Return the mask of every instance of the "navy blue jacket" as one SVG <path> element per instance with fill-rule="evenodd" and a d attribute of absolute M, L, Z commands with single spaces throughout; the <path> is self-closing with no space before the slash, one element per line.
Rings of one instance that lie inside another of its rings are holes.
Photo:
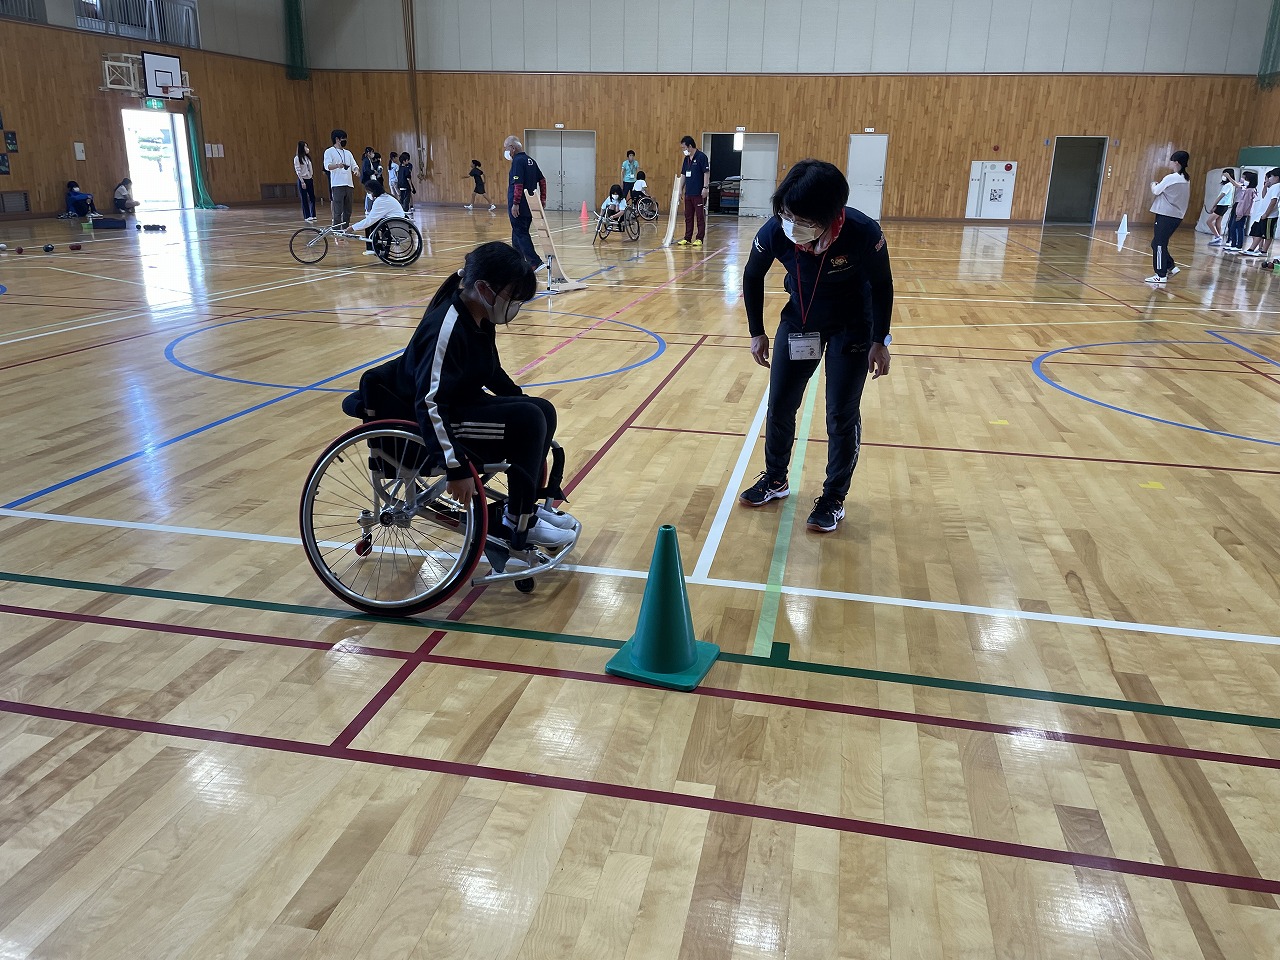
<path fill-rule="evenodd" d="M 772 216 L 757 233 L 743 274 L 743 297 L 751 336 L 765 335 L 763 308 L 765 277 L 775 260 L 781 262 L 788 273 L 784 286 L 791 295 L 780 316 L 807 331 L 828 332 L 844 328 L 865 329 L 873 342 L 881 342 L 889 332 L 893 299 L 893 285 L 887 245 L 878 223 L 858 210 L 846 206 L 844 227 L 823 256 L 800 251 L 784 234 L 780 218 Z M 799 298 L 803 297 L 803 312 Z"/>
<path fill-rule="evenodd" d="M 546 181 L 535 160 L 522 151 L 512 156 L 508 187 L 507 208 L 519 202 L 521 216 L 531 215 L 525 196 L 525 191 L 531 192 L 538 191 L 544 207 L 546 200 Z"/>

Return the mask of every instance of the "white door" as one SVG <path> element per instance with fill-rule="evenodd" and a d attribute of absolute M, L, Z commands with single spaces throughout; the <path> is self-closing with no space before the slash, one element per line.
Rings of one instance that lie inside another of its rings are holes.
<path fill-rule="evenodd" d="M 852 134 L 850 138 L 847 166 L 847 174 L 850 190 L 849 205 L 876 220 L 881 219 L 883 187 L 886 165 L 888 134 Z"/>
<path fill-rule="evenodd" d="M 547 182 L 548 193 L 546 208 L 552 210 L 563 209 L 562 195 L 563 185 L 560 173 L 562 166 L 562 131 L 554 130 L 526 130 L 524 138 L 526 153 L 535 160 Z M 510 184 L 508 179 L 503 193 L 509 188 Z"/>
<path fill-rule="evenodd" d="M 772 217 L 771 197 L 777 186 L 779 135 L 775 133 L 746 133 L 743 137 L 743 145 L 741 155 L 741 191 L 739 205 L 739 216 Z"/>
<path fill-rule="evenodd" d="M 562 186 L 562 201 L 559 209 L 575 212 L 580 211 L 585 201 L 589 210 L 595 209 L 598 202 L 595 197 L 596 181 L 596 162 L 595 133 L 591 131 L 563 131 L 562 161 L 560 169 Z"/>

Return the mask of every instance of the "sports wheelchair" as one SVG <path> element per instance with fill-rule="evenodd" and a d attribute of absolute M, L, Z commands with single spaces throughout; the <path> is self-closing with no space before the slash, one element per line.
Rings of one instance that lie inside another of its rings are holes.
<path fill-rule="evenodd" d="M 651 222 L 657 219 L 659 213 L 659 209 L 657 201 L 646 193 L 645 195 L 637 197 L 633 194 L 631 198 L 631 205 L 635 207 L 641 218 L 646 221 Z"/>
<path fill-rule="evenodd" d="M 411 265 L 420 257 L 423 249 L 422 236 L 416 225 L 406 218 L 391 216 L 380 221 L 372 229 L 369 240 L 377 257 L 390 266 L 403 267 Z M 321 228 L 308 226 L 297 230 L 290 238 L 290 251 L 295 260 L 308 265 L 317 263 L 327 255 L 330 237 L 338 243 L 349 241 L 364 241 L 365 237 L 350 231 L 345 224 Z"/>
<path fill-rule="evenodd" d="M 561 565 L 573 550 L 581 533 L 581 523 L 569 516 L 573 539 L 554 553 L 537 546 L 518 547 L 489 531 L 500 530 L 507 499 L 504 463 L 470 467 L 480 493 L 465 507 L 447 493 L 444 466 L 425 444 L 415 422 L 402 420 L 372 420 L 341 434 L 321 453 L 306 479 L 300 502 L 300 529 L 306 556 L 324 585 L 346 603 L 366 612 L 410 616 L 444 602 L 465 584 L 477 585 L 510 580 L 524 594 L 534 590 L 535 576 Z M 542 491 L 558 493 L 564 466 L 563 449 L 552 443 L 552 467 Z M 489 572 L 473 577 L 482 556 L 488 561 Z M 550 496 L 541 505 L 553 510 Z"/>
<path fill-rule="evenodd" d="M 592 242 L 595 243 L 596 239 L 606 240 L 610 233 L 615 231 L 624 233 L 629 240 L 638 241 L 641 232 L 640 213 L 635 205 L 629 203 L 624 205 L 619 216 L 616 220 L 610 215 L 597 213 L 597 229 Z"/>

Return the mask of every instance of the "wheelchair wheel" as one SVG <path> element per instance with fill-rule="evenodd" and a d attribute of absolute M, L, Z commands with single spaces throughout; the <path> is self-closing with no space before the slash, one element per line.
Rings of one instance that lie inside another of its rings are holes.
<path fill-rule="evenodd" d="M 291 237 L 289 245 L 291 255 L 299 262 L 305 264 L 313 264 L 318 262 L 326 256 L 328 251 L 328 240 L 323 231 L 313 227 L 305 227 L 296 231 Z"/>
<path fill-rule="evenodd" d="M 307 477 L 300 503 L 300 529 L 307 558 L 324 585 L 347 604 L 368 612 L 410 616 L 441 603 L 468 582 L 483 551 L 487 531 L 485 498 L 482 492 L 465 509 L 445 492 L 446 477 L 432 461 L 415 423 L 387 420 L 360 425 L 335 439 L 319 457 Z"/>
<path fill-rule="evenodd" d="M 423 249 L 422 237 L 417 227 L 407 219 L 399 218 L 392 218 L 382 222 L 374 231 L 372 238 L 373 249 L 378 257 L 387 265 L 402 267 L 410 265 L 418 259 Z"/>
<path fill-rule="evenodd" d="M 640 216 L 647 221 L 653 221 L 658 217 L 659 211 L 657 202 L 651 197 L 646 196 L 640 199 L 637 205 Z"/>
<path fill-rule="evenodd" d="M 630 210 L 624 217 L 624 226 L 627 237 L 633 241 L 638 241 L 641 233 L 641 223 L 640 218 L 636 211 Z"/>
<path fill-rule="evenodd" d="M 612 229 L 610 221 L 607 216 L 601 216 L 598 221 L 596 235 L 599 239 L 603 240 L 607 238 Z"/>

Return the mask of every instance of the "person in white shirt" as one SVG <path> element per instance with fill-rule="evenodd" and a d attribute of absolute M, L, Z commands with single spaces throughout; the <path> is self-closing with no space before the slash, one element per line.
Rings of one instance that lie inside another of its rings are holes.
<path fill-rule="evenodd" d="M 369 195 L 373 198 L 370 209 L 363 220 L 351 225 L 353 231 L 366 230 L 366 256 L 375 255 L 370 238 L 374 227 L 381 221 L 390 217 L 403 218 L 404 212 L 397 198 L 385 191 L 379 180 L 370 180 L 366 185 Z"/>
<path fill-rule="evenodd" d="M 313 170 L 309 146 L 305 141 L 300 140 L 298 144 L 297 153 L 293 160 L 293 165 L 297 179 L 299 196 L 301 200 L 304 221 L 312 223 L 316 221 Z"/>
<path fill-rule="evenodd" d="M 1263 183 L 1263 188 L 1253 206 L 1253 225 L 1250 230 L 1251 248 L 1242 255 L 1253 257 L 1262 257 L 1268 252 L 1277 228 L 1277 220 L 1280 216 L 1280 168 L 1273 168 L 1266 173 Z"/>
<path fill-rule="evenodd" d="M 634 202 L 646 196 L 647 186 L 647 182 L 643 171 L 639 171 L 637 178 L 631 186 L 631 190 L 628 198 Z"/>
<path fill-rule="evenodd" d="M 610 193 L 601 204 L 600 213 L 601 219 L 609 219 L 616 228 L 621 220 L 622 213 L 626 205 L 622 186 L 614 183 L 611 187 Z"/>
<path fill-rule="evenodd" d="M 350 151 L 346 149 L 347 135 L 344 130 L 334 129 L 331 134 L 332 146 L 326 150 L 324 157 L 324 165 L 329 174 L 332 220 L 334 226 L 350 224 L 354 186 L 352 170 L 355 166 L 355 160 Z"/>
<path fill-rule="evenodd" d="M 132 179 L 124 178 L 116 187 L 113 194 L 113 203 L 116 211 L 123 213 L 127 216 L 135 211 L 139 204 L 132 196 Z"/>
<path fill-rule="evenodd" d="M 1212 211 L 1207 219 L 1206 224 L 1215 238 L 1209 242 L 1209 246 L 1221 246 L 1224 241 L 1222 229 L 1223 219 L 1231 209 L 1234 202 L 1234 180 L 1235 172 L 1234 168 L 1225 168 L 1221 177 L 1220 186 L 1212 205 Z"/>
<path fill-rule="evenodd" d="M 1165 284 L 1169 275 L 1180 272 L 1169 251 L 1169 240 L 1185 216 L 1190 197 L 1190 179 L 1187 169 L 1189 154 L 1182 150 L 1173 152 L 1169 159 L 1173 171 L 1158 182 L 1152 182 L 1151 189 L 1155 199 L 1150 209 L 1155 216 L 1155 225 L 1152 243 L 1154 274 L 1145 281 L 1154 284 Z"/>

